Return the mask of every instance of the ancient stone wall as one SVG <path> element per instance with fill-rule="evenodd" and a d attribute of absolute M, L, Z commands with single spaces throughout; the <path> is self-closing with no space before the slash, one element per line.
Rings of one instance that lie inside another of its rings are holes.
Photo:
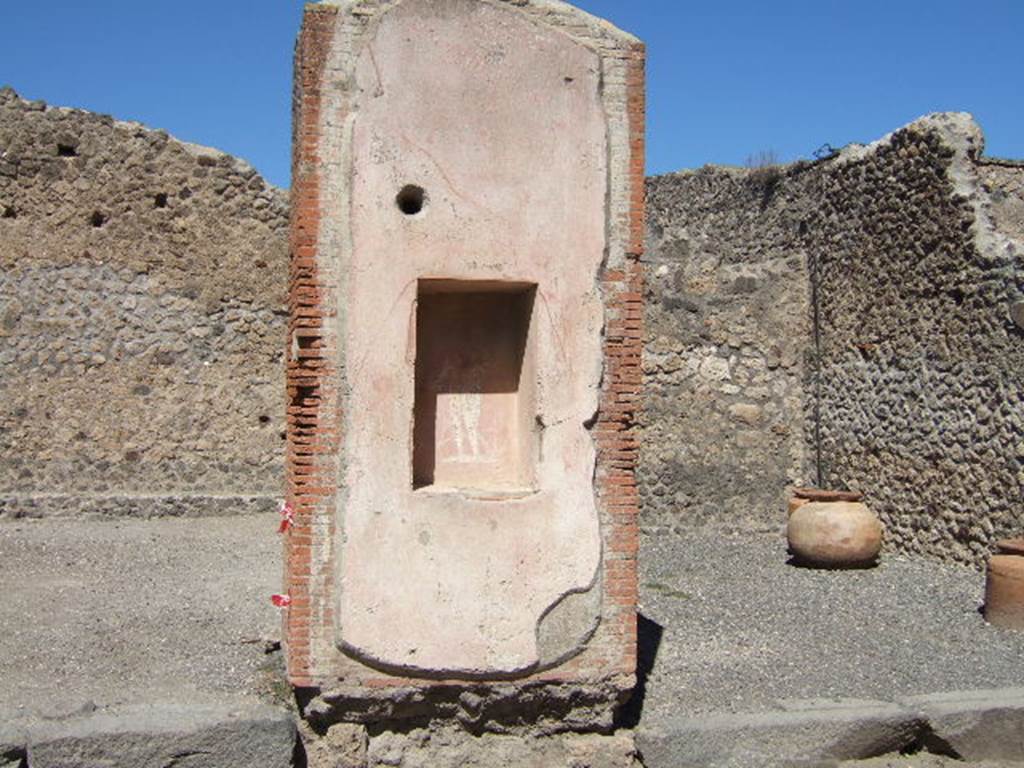
<path fill-rule="evenodd" d="M 806 450 L 803 438 L 805 359 L 810 332 L 809 285 L 800 224 L 807 219 L 810 202 L 800 176 L 775 167 L 753 170 L 705 167 L 699 170 L 652 178 L 648 182 L 648 247 L 645 259 L 647 292 L 644 403 L 640 482 L 643 504 L 642 526 L 651 530 L 671 530 L 707 523 L 725 523 L 739 527 L 777 526 L 786 488 L 805 479 Z"/>
<path fill-rule="evenodd" d="M 819 377 L 815 380 L 821 471 L 825 485 L 860 489 L 885 523 L 890 547 L 978 564 L 997 538 L 1019 533 L 1024 522 L 1022 465 L 1024 353 L 1021 327 L 1012 320 L 1024 286 L 1019 169 L 978 162 L 984 148 L 981 132 L 966 114 L 949 114 L 921 119 L 869 147 L 849 149 L 823 168 L 814 214 L 808 223 L 808 249 L 818 302 Z"/>
<path fill-rule="evenodd" d="M 1023 169 L 1020 163 L 982 159 L 983 138 L 967 115 L 937 115 L 917 121 L 869 147 L 853 146 L 819 163 L 750 170 L 708 169 L 650 179 L 646 376 L 641 486 L 644 525 L 652 529 L 683 528 L 708 522 L 733 526 L 783 524 L 782 502 L 788 484 L 803 483 L 862 490 L 885 523 L 889 548 L 980 564 L 997 538 L 1020 533 L 1024 517 L 1019 501 L 1024 490 L 1020 448 L 1024 431 L 1020 383 L 1024 378 L 1022 271 L 1024 220 Z"/>
<path fill-rule="evenodd" d="M 1024 239 L 1024 161 L 1005 160 L 990 158 L 982 158 L 976 164 L 986 199 L 986 211 L 993 225 L 1005 235 L 1019 241 Z"/>
<path fill-rule="evenodd" d="M 282 359 L 286 331 L 287 193 L 268 186 L 249 165 L 216 151 L 180 143 L 162 132 L 99 115 L 24 101 L 7 88 L 0 91 L 0 515 L 77 514 L 191 514 L 224 513 L 270 506 L 281 491 L 284 418 Z"/>
<path fill-rule="evenodd" d="M 1020 342 L 1024 317 L 1020 263 L 1024 236 L 1024 164 L 980 157 L 981 136 L 964 117 L 919 120 L 875 145 L 814 164 L 748 170 L 710 168 L 649 179 L 644 433 L 639 475 L 644 527 L 657 532 L 713 522 L 738 527 L 779 525 L 787 486 L 818 482 L 862 488 L 888 525 L 892 547 L 977 562 L 995 537 L 1020 531 Z M 198 514 L 267 506 L 280 489 L 284 402 L 279 381 L 285 327 L 286 195 L 270 188 L 244 163 L 108 117 L 23 101 L 7 89 L 0 103 L 0 514 Z M 817 340 L 824 376 L 814 377 Z"/>

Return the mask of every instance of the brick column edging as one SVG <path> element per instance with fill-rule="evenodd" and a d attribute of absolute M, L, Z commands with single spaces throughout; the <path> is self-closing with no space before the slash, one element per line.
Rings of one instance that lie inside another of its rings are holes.
<path fill-rule="evenodd" d="M 337 342 L 325 320 L 336 315 L 336 299 L 329 275 L 325 280 L 319 268 L 319 242 L 322 180 L 318 157 L 321 119 L 321 86 L 333 36 L 337 6 L 308 7 L 296 49 L 295 65 L 296 79 L 293 98 L 292 195 L 290 230 L 291 256 L 289 286 L 290 321 L 286 357 L 287 417 L 286 496 L 295 511 L 295 521 L 285 545 L 285 587 L 293 602 L 284 616 L 283 636 L 287 655 L 289 681 L 297 687 L 316 684 L 312 648 L 319 621 L 331 595 L 311 594 L 310 583 L 318 578 L 314 567 L 322 552 L 331 552 L 336 491 L 340 431 L 335 362 Z"/>

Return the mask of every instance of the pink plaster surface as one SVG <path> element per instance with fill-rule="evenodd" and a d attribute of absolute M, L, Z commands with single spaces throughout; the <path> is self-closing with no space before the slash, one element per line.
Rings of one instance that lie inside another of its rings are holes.
<path fill-rule="evenodd" d="M 347 652 L 371 663 L 413 674 L 504 676 L 529 673 L 539 665 L 538 627 L 546 612 L 568 595 L 592 588 L 600 559 L 599 525 L 593 487 L 595 448 L 584 423 L 595 415 L 601 375 L 603 305 L 596 283 L 605 248 L 606 124 L 599 93 L 599 60 L 594 53 L 552 29 L 538 26 L 513 9 L 474 0 L 408 0 L 384 14 L 361 54 L 356 74 L 358 94 L 351 128 L 351 251 L 343 279 L 343 352 L 346 379 L 343 493 L 339 509 L 339 642 Z M 536 283 L 529 329 L 529 360 L 516 393 L 451 393 L 438 397 L 438 429 L 443 437 L 438 483 L 414 490 L 413 463 L 417 300 L 419 280 L 432 279 Z M 471 474 L 451 465 L 458 410 L 479 414 L 493 460 L 513 470 Z M 408 183 L 427 191 L 425 210 L 411 217 L 398 210 L 394 197 Z M 532 429 L 530 441 L 516 443 L 521 429 Z M 566 635 L 566 650 L 583 640 Z"/>

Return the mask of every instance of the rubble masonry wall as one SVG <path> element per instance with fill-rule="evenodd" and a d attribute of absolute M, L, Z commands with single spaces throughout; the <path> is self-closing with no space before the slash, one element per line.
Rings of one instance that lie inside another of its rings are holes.
<path fill-rule="evenodd" d="M 280 378 L 286 326 L 287 246 L 287 194 L 267 185 L 248 164 L 219 152 L 184 144 L 163 133 L 100 115 L 22 100 L 10 89 L 0 90 L 0 515 L 119 514 L 219 514 L 270 507 L 281 491 L 283 470 L 283 391 Z"/>
<path fill-rule="evenodd" d="M 709 168 L 648 179 L 644 439 L 638 471 L 645 529 L 658 532 L 714 523 L 740 528 L 781 526 L 787 487 L 818 482 L 861 488 L 888 525 L 890 547 L 977 563 L 994 539 L 1021 531 L 1020 412 L 1024 164 L 981 157 L 981 133 L 963 117 L 920 120 L 871 146 L 813 164 L 748 170 Z M 285 398 L 278 381 L 286 332 L 287 199 L 242 162 L 109 117 L 24 101 L 7 89 L 0 99 L 0 514 L 201 514 L 269 507 L 281 488 Z M 819 343 L 823 376 L 816 378 Z"/>
<path fill-rule="evenodd" d="M 681 529 L 709 522 L 738 526 L 782 526 L 786 484 L 860 489 L 886 525 L 889 548 L 980 565 L 998 538 L 1019 534 L 1023 520 L 1021 381 L 1024 377 L 1022 274 L 1024 204 L 1020 163 L 984 159 L 982 133 L 966 114 L 925 117 L 867 147 L 852 147 L 822 162 L 749 170 L 711 168 L 650 179 L 646 372 L 640 476 L 644 526 L 653 529 Z"/>

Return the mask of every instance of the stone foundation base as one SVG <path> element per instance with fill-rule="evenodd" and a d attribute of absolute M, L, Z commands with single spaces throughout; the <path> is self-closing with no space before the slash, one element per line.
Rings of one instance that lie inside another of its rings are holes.
<path fill-rule="evenodd" d="M 341 723 L 330 727 L 323 735 L 316 734 L 307 726 L 303 726 L 303 736 L 309 768 L 490 768 L 497 766 L 515 766 L 525 768 L 633 768 L 639 765 L 632 732 L 622 732 L 611 735 L 566 733 L 553 735 L 525 734 L 508 735 L 486 734 L 476 736 L 454 725 L 432 725 L 405 731 L 378 730 L 355 724 Z"/>

